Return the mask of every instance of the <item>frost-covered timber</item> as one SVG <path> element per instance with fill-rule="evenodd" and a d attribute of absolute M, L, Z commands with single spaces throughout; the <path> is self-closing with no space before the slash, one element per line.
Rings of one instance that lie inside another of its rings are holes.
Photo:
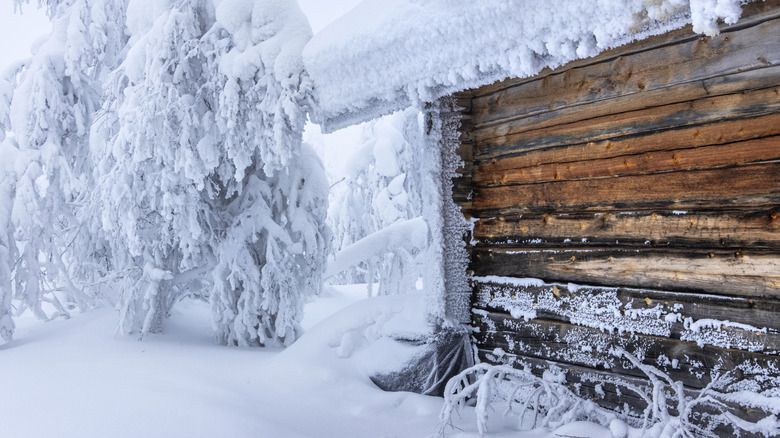
<path fill-rule="evenodd" d="M 424 279 L 428 296 L 428 311 L 433 323 L 447 327 L 458 327 L 468 322 L 469 318 L 468 312 L 471 290 L 467 277 L 468 261 L 465 240 L 470 230 L 470 225 L 465 219 L 453 199 L 452 179 L 456 177 L 457 170 L 462 164 L 461 158 L 457 153 L 460 137 L 459 129 L 461 116 L 455 101 L 450 97 L 426 106 L 426 140 L 423 146 L 423 161 L 426 165 L 424 177 L 424 215 L 430 231 L 429 262 Z"/>
<path fill-rule="evenodd" d="M 748 436 L 775 436 L 778 432 L 780 360 L 780 237 L 778 172 L 778 88 L 780 81 L 780 1 L 749 3 L 737 24 L 720 23 L 720 36 L 701 37 L 689 26 L 627 45 L 526 78 L 515 78 L 456 94 L 464 110 L 460 153 L 468 162 L 458 182 L 461 192 L 459 202 L 475 222 L 469 249 L 473 279 L 472 323 L 478 358 L 486 363 L 511 365 L 541 375 L 554 365 L 565 371 L 565 384 L 579 395 L 630 417 L 639 415 L 651 404 L 620 389 L 623 381 L 639 388 L 660 377 L 688 404 L 688 433 L 694 436 L 725 436 L 741 430 Z M 716 398 L 725 403 L 708 407 L 696 403 L 726 374 L 734 378 Z M 628 351 L 637 361 L 627 361 L 614 351 Z"/>
<path fill-rule="evenodd" d="M 440 97 L 512 77 L 529 77 L 548 67 L 555 68 L 575 59 L 585 58 L 636 39 L 642 39 L 693 23 L 696 33 L 717 34 L 717 19 L 733 23 L 741 16 L 740 0 L 625 0 L 607 1 L 465 0 L 367 0 L 336 22 L 317 34 L 305 49 L 304 60 L 315 84 L 317 103 L 314 119 L 329 131 L 423 102 L 433 102 Z"/>

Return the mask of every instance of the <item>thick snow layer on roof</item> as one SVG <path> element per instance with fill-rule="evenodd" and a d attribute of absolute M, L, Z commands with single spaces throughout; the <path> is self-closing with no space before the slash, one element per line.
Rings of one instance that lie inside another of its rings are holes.
<path fill-rule="evenodd" d="M 575 59 L 593 56 L 604 50 L 692 23 L 695 31 L 711 35 L 718 33 L 717 19 L 734 24 L 741 14 L 741 0 L 370 0 L 365 0 L 350 12 L 317 34 L 304 50 L 304 62 L 314 82 L 317 102 L 313 117 L 327 132 L 411 105 L 432 101 L 450 93 L 480 86 L 511 77 L 531 77 L 547 66 L 554 68 Z"/>

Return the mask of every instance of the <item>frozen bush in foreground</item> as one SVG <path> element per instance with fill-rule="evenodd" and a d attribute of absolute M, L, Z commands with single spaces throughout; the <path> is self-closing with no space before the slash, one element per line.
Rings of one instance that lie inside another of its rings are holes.
<path fill-rule="evenodd" d="M 760 391 L 757 387 L 766 386 L 766 379 L 772 380 L 768 386 L 776 385 L 777 377 L 767 376 L 766 371 L 749 379 L 754 385 L 736 377 L 736 373 L 749 374 L 750 364 L 744 364 L 731 372 L 715 375 L 706 387 L 696 392 L 686 390 L 681 382 L 672 380 L 666 373 L 643 363 L 635 356 L 623 350 L 614 350 L 613 353 L 627 360 L 646 375 L 650 384 L 643 387 L 617 378 L 609 380 L 620 390 L 633 392 L 648 405 L 640 418 L 630 417 L 608 410 L 580 397 L 566 385 L 565 371 L 556 368 L 545 371 L 540 378 L 528 368 L 519 369 L 506 365 L 477 364 L 451 379 L 446 386 L 438 436 L 444 437 L 454 413 L 468 403 L 475 402 L 478 432 L 483 436 L 487 433 L 488 416 L 498 405 L 507 405 L 504 415 L 517 418 L 518 426 L 542 427 L 552 429 L 577 421 L 588 421 L 611 427 L 612 431 L 621 430 L 620 436 L 657 438 L 717 437 L 716 428 L 731 427 L 736 437 L 745 432 L 767 437 L 777 436 L 780 431 L 780 398 L 775 394 Z M 755 422 L 740 419 L 728 411 L 729 403 L 762 410 L 770 414 Z M 694 422 L 696 408 L 704 413 Z M 592 376 L 583 380 L 597 382 Z M 670 413 L 670 405 L 677 414 Z"/>

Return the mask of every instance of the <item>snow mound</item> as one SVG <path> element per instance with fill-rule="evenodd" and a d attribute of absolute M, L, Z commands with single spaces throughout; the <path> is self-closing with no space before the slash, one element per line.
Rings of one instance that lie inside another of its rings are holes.
<path fill-rule="evenodd" d="M 548 67 L 555 68 L 575 59 L 591 57 L 604 50 L 692 23 L 695 31 L 711 35 L 718 34 L 717 19 L 733 24 L 741 15 L 741 0 L 630 0 L 596 1 L 566 0 L 544 2 L 530 0 L 365 0 L 350 12 L 317 34 L 304 49 L 304 62 L 315 84 L 317 103 L 313 119 L 328 132 L 422 102 L 432 102 L 445 95 L 512 77 L 529 77 Z"/>

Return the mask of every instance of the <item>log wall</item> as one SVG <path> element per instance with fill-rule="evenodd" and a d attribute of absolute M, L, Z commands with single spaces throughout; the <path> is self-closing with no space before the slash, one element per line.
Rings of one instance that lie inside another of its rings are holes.
<path fill-rule="evenodd" d="M 609 51 L 527 79 L 510 80 L 455 95 L 463 113 L 460 154 L 464 162 L 454 183 L 454 199 L 475 223 L 469 250 L 473 280 L 472 324 L 475 329 L 474 341 L 480 360 L 544 368 L 555 364 L 570 371 L 567 378 L 586 395 L 609 407 L 642 409 L 642 401 L 603 386 L 596 389 L 591 376 L 643 380 L 644 374 L 609 353 L 616 346 L 638 355 L 696 392 L 708 384 L 713 370 L 729 370 L 746 361 L 777 370 L 780 351 L 780 1 L 750 4 L 737 25 L 723 26 L 719 37 L 703 37 L 686 28 Z M 744 409 L 740 414 L 747 419 L 759 415 Z"/>

